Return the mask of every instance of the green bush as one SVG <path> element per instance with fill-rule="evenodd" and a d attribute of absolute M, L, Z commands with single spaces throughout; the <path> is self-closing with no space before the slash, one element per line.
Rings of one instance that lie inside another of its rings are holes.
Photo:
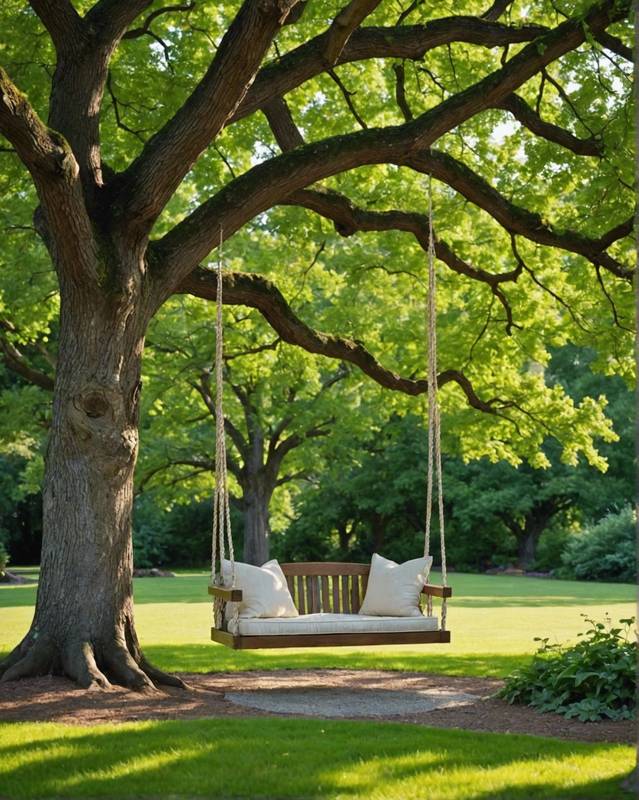
<path fill-rule="evenodd" d="M 585 722 L 607 718 L 614 720 L 634 718 L 636 685 L 635 679 L 637 644 L 630 639 L 634 618 L 620 620 L 621 627 L 613 627 L 609 619 L 603 624 L 582 615 L 590 626 L 577 644 L 569 647 L 549 643 L 549 639 L 537 639 L 542 644 L 528 666 L 516 671 L 506 679 L 506 684 L 498 694 L 510 703 L 526 704 L 544 712 L 553 712 Z"/>
<path fill-rule="evenodd" d="M 1 537 L 0 540 L 0 576 L 3 575 L 9 562 L 9 555 L 4 543 Z"/>
<path fill-rule="evenodd" d="M 610 513 L 598 522 L 584 529 L 582 533 L 569 539 L 562 555 L 563 568 L 558 571 L 558 576 L 586 580 L 635 582 L 637 574 L 636 567 L 636 555 L 635 532 L 636 516 L 632 507 L 628 506 L 619 511 Z"/>

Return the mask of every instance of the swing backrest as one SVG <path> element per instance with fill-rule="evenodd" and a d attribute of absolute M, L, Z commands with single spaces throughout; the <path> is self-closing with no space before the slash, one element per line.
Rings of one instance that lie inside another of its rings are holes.
<path fill-rule="evenodd" d="M 371 564 L 336 562 L 296 562 L 280 564 L 287 581 L 288 586 L 296 606 L 300 614 L 307 614 L 320 612 L 354 614 L 358 612 L 364 600 Z M 452 597 L 451 587 L 426 584 L 422 590 L 424 594 L 444 599 Z"/>
<path fill-rule="evenodd" d="M 305 562 L 303 563 L 284 563 L 280 565 L 286 577 L 288 586 L 296 606 L 300 614 L 318 613 L 320 612 L 353 614 L 358 612 L 364 599 L 370 568 L 369 564 L 330 562 Z"/>

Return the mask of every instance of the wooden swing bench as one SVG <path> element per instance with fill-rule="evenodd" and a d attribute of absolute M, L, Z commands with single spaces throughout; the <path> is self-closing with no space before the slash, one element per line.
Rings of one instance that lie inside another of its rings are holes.
<path fill-rule="evenodd" d="M 292 598 L 301 616 L 291 620 L 304 623 L 304 616 L 318 614 L 349 615 L 348 619 L 355 621 L 366 592 L 370 565 L 338 562 L 281 563 Z M 438 629 L 370 632 L 289 633 L 258 635 L 234 634 L 221 628 L 212 627 L 210 639 L 233 649 L 252 649 L 337 646 L 348 646 L 441 643 L 450 643 L 450 631 Z M 242 590 L 209 585 L 209 594 L 226 602 L 241 602 Z M 426 584 L 421 591 L 429 597 L 449 598 L 453 595 L 451 587 Z M 413 617 L 401 618 L 392 618 L 401 626 L 402 619 L 414 622 L 420 618 Z"/>

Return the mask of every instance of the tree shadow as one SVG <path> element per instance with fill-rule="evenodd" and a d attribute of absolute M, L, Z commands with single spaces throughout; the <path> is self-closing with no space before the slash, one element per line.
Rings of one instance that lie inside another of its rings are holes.
<path fill-rule="evenodd" d="M 630 766 L 620 755 L 618 746 L 590 745 L 524 736 L 479 734 L 453 730 L 418 729 L 402 724 L 266 719 L 212 719 L 87 728 L 40 725 L 30 741 L 10 741 L 19 737 L 22 726 L 5 725 L 4 743 L 0 742 L 0 784 L 5 798 L 72 797 L 146 798 L 155 796 L 236 798 L 373 797 L 398 799 L 408 796 L 446 797 L 450 800 L 529 800 L 533 798 L 570 798 L 625 797 L 618 786 Z M 590 757 L 604 767 L 600 777 L 583 771 Z"/>
<path fill-rule="evenodd" d="M 411 650 L 398 646 L 384 650 L 314 648 L 305 650 L 263 651 L 235 651 L 211 644 L 188 644 L 184 645 L 149 645 L 144 648 L 146 656 L 160 668 L 170 671 L 189 672 L 222 672 L 260 669 L 267 670 L 307 669 L 320 668 L 433 672 L 439 674 L 462 677 L 475 676 L 490 678 L 501 678 L 530 661 L 530 654 L 501 654 L 487 653 L 456 655 L 435 644 L 428 653 Z"/>

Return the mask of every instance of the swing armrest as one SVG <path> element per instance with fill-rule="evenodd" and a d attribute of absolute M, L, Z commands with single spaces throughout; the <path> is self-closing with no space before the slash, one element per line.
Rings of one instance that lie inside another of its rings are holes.
<path fill-rule="evenodd" d="M 242 589 L 230 589 L 225 587 L 217 586 L 210 584 L 208 588 L 208 592 L 209 594 L 220 598 L 228 602 L 242 602 Z"/>
<path fill-rule="evenodd" d="M 422 590 L 423 594 L 444 598 L 448 598 L 452 597 L 452 587 L 435 585 L 429 584 L 425 584 Z"/>

